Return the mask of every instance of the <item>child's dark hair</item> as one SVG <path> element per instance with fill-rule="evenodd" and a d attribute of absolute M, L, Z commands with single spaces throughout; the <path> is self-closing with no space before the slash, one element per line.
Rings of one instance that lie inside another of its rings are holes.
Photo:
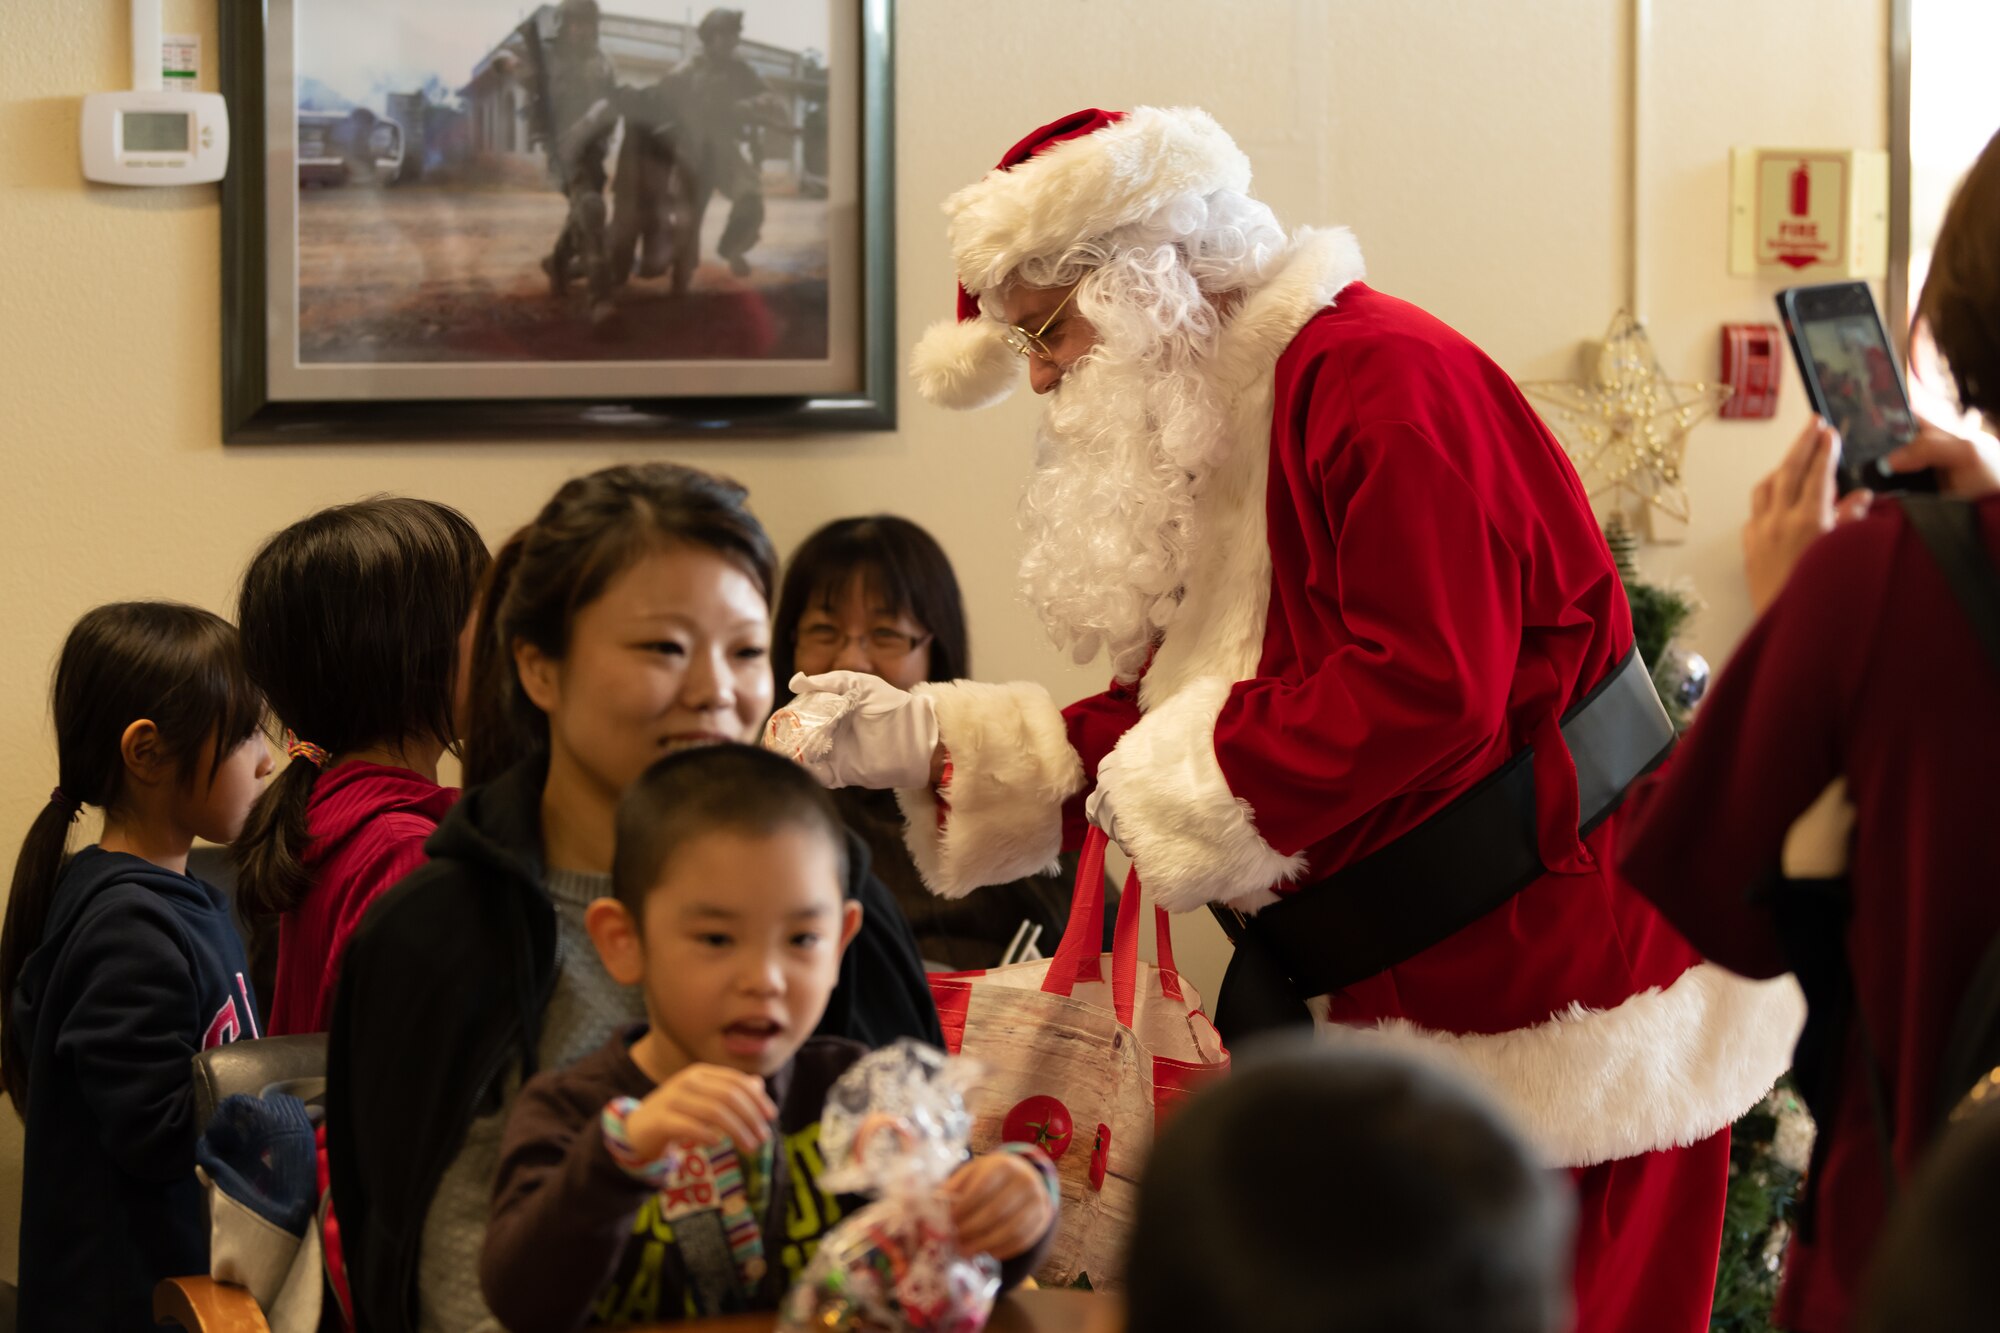
<path fill-rule="evenodd" d="M 457 743 L 453 712 L 459 641 L 491 557 L 473 525 L 453 508 L 425 500 L 378 497 L 318 511 L 273 535 L 250 561 L 238 602 L 244 659 L 281 725 L 331 755 L 406 742 Z M 320 767 L 303 758 L 290 763 L 260 796 L 235 847 L 238 904 L 250 916 L 275 915 L 298 905 L 312 882 L 300 859 L 307 837 L 307 807 Z"/>
<path fill-rule="evenodd" d="M 512 652 L 516 642 L 530 643 L 550 659 L 563 658 L 575 615 L 601 595 L 610 581 L 648 552 L 689 545 L 715 552 L 753 580 L 768 605 L 775 576 L 776 554 L 762 526 L 746 507 L 747 492 L 741 486 L 694 469 L 664 462 L 609 467 L 565 483 L 532 522 L 511 537 L 496 554 L 480 596 L 479 628 L 472 678 L 473 704 L 464 759 L 466 785 L 484 783 L 527 757 L 548 749 L 547 719 L 527 697 L 519 681 Z"/>
<path fill-rule="evenodd" d="M 795 670 L 799 623 L 810 606 L 831 611 L 832 603 L 857 578 L 882 608 L 892 614 L 909 616 L 930 633 L 929 680 L 950 681 L 970 676 L 968 637 L 960 588 L 948 556 L 927 530 L 909 520 L 889 514 L 838 519 L 818 529 L 795 550 L 785 575 L 776 610 L 772 652 L 777 704 L 781 706 L 792 698 L 788 684 Z"/>
<path fill-rule="evenodd" d="M 1324 1333 L 1554 1333 L 1568 1324 L 1572 1205 L 1555 1178 L 1534 1163 L 1515 1135 L 1464 1086 L 1413 1062 L 1389 1054 L 1330 1050 L 1307 1039 L 1256 1046 L 1231 1076 L 1198 1095 L 1163 1128 L 1142 1181 L 1127 1267 L 1128 1333 L 1184 1330 L 1312 1329 Z"/>
<path fill-rule="evenodd" d="M 212 781 L 221 764 L 262 722 L 264 704 L 244 668 L 235 627 L 208 611 L 174 602 L 131 602 L 102 606 L 86 613 L 69 632 L 59 656 L 51 693 L 58 757 L 58 786 L 28 831 L 16 862 L 0 942 L 0 1082 L 19 1111 L 26 1112 L 26 1052 L 19 1048 L 13 1022 L 13 995 L 27 958 L 41 942 L 63 864 L 69 826 L 83 804 L 117 811 L 124 794 L 123 735 L 132 722 L 147 718 L 156 726 L 163 751 L 178 767 L 182 782 Z M 213 758 L 205 775 L 198 772 L 204 746 L 214 742 Z"/>
<path fill-rule="evenodd" d="M 676 753 L 658 761 L 627 789 L 618 806 L 612 876 L 613 894 L 640 921 L 646 894 L 661 881 L 674 854 L 692 838 L 722 830 L 765 836 L 785 827 L 802 827 L 823 833 L 835 850 L 843 887 L 848 876 L 847 837 L 838 811 L 823 787 L 798 764 L 749 744 L 719 744 Z"/>

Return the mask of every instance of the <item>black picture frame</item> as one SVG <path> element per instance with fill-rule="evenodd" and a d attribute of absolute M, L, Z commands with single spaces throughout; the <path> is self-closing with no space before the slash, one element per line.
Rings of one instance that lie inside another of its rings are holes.
<path fill-rule="evenodd" d="M 861 379 L 858 391 L 828 394 L 603 395 L 497 398 L 300 399 L 274 397 L 271 391 L 268 166 L 272 162 L 266 62 L 269 3 L 227 4 L 220 9 L 220 84 L 232 115 L 231 162 L 222 187 L 222 441 L 227 445 L 550 439 L 575 440 L 893 430 L 897 421 L 894 209 L 892 0 L 858 0 L 860 282 L 857 300 Z"/>

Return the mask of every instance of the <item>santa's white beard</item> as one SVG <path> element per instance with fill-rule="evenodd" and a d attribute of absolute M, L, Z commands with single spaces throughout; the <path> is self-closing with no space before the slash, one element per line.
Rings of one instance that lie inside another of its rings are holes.
<path fill-rule="evenodd" d="M 1027 543 L 1020 567 L 1020 586 L 1053 640 L 1081 665 L 1107 649 L 1116 675 L 1133 680 L 1178 608 L 1190 550 L 1203 538 L 1196 520 L 1195 501 L 1228 442 L 1227 415 L 1201 369 L 1206 345 L 1195 351 L 1185 334 L 1173 342 L 1179 366 L 1162 365 L 1158 329 L 1140 337 L 1140 355 L 1121 356 L 1111 339 L 1069 369 L 1050 400 L 1039 429 L 1036 463 L 1022 497 L 1021 522 Z"/>

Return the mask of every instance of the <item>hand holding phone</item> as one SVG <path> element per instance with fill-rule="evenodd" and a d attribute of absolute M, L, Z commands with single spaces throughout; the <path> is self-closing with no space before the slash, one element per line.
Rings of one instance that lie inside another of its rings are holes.
<path fill-rule="evenodd" d="M 1828 530 L 1866 514 L 1872 492 L 1855 488 L 1842 499 L 1836 499 L 1839 444 L 1831 426 L 1817 418 L 1804 429 L 1779 464 L 1752 491 L 1750 516 L 1742 531 L 1744 570 L 1753 608 L 1760 615 L 1776 597 L 1805 550 Z"/>
<path fill-rule="evenodd" d="M 1916 438 L 1919 429 L 1870 290 L 1865 283 L 1857 281 L 1787 289 L 1776 298 L 1806 392 L 1815 412 L 1840 434 L 1841 457 L 1836 474 L 1839 494 L 1862 488 L 1874 490 L 1936 490 L 1938 478 L 1929 470 L 1898 472 L 1888 467 L 1887 456 Z"/>
<path fill-rule="evenodd" d="M 1966 499 L 1978 499 L 2000 492 L 2000 460 L 1992 456 L 1990 442 L 1985 446 L 1946 430 L 1920 418 L 1918 436 L 1890 454 L 1887 461 L 1897 471 L 1931 470 L 1935 474 L 1939 489 L 1945 494 Z"/>

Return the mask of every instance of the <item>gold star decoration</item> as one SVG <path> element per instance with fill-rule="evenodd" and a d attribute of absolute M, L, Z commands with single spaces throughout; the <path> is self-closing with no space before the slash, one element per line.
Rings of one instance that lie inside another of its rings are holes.
<path fill-rule="evenodd" d="M 1656 508 L 1685 524 L 1689 518 L 1689 501 L 1681 479 L 1687 434 L 1691 427 L 1717 409 L 1730 393 L 1728 385 L 1668 380 L 1643 326 L 1622 309 L 1612 320 L 1591 371 L 1576 380 L 1521 382 L 1523 392 L 1547 405 L 1543 417 L 1568 452 L 1591 499 L 1612 495 Z"/>

